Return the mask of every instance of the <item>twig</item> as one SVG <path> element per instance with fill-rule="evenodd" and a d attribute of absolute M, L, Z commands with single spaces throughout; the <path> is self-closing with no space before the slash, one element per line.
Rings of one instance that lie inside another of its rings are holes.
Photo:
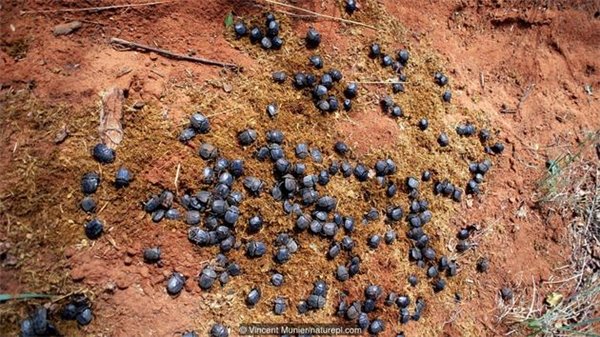
<path fill-rule="evenodd" d="M 178 192 L 178 184 L 180 173 L 181 163 L 178 163 L 175 178 L 174 183 L 176 191 L 177 194 Z"/>
<path fill-rule="evenodd" d="M 28 14 L 57 13 L 68 12 L 75 12 L 94 11 L 98 12 L 103 11 L 115 9 L 128 8 L 157 5 L 174 2 L 176 0 L 172 0 L 168 1 L 158 1 L 145 3 L 116 5 L 96 7 L 74 8 L 67 8 L 48 10 L 41 10 L 21 11 L 20 13 L 21 15 Z"/>
<path fill-rule="evenodd" d="M 529 96 L 535 87 L 535 84 L 531 83 L 530 83 L 525 90 L 522 96 L 519 101 L 518 105 L 517 106 L 517 110 L 520 110 L 522 106 Z"/>
<path fill-rule="evenodd" d="M 409 82 L 397 81 L 355 81 L 352 83 L 363 84 L 405 84 Z"/>
<path fill-rule="evenodd" d="M 144 51 L 151 51 L 164 56 L 170 58 L 211 65 L 219 66 L 229 68 L 236 70 L 241 70 L 241 67 L 235 64 L 221 62 L 204 58 L 195 57 L 179 54 L 174 53 L 167 50 L 162 49 L 149 46 L 125 40 L 119 38 L 111 37 L 110 43 L 134 49 L 138 49 Z"/>
<path fill-rule="evenodd" d="M 333 20 L 336 20 L 347 23 L 361 26 L 375 30 L 379 30 L 376 27 L 363 23 L 355 21 L 342 18 L 319 13 L 302 8 L 288 4 L 287 4 L 272 0 L 261 0 L 263 1 L 272 4 L 284 7 L 290 8 L 307 13 L 311 14 L 318 17 L 321 17 Z"/>
<path fill-rule="evenodd" d="M 484 73 L 482 72 L 480 72 L 480 84 L 483 90 L 484 88 L 485 90 L 485 84 Z"/>

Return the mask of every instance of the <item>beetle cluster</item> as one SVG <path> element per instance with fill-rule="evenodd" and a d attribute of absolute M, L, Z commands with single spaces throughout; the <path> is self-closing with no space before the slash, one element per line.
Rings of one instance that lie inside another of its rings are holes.
<path fill-rule="evenodd" d="M 258 26 L 254 26 L 250 29 L 248 29 L 245 23 L 241 21 L 237 22 L 232 26 L 237 39 L 248 36 L 252 44 L 259 43 L 262 48 L 266 50 L 273 49 L 278 50 L 283 46 L 284 40 L 279 36 L 280 30 L 280 24 L 272 13 L 267 13 L 266 15 L 264 29 L 259 28 Z"/>
<path fill-rule="evenodd" d="M 97 205 L 91 195 L 96 193 L 101 184 L 101 176 L 96 172 L 87 172 L 82 176 L 80 184 L 81 190 L 84 195 L 80 203 L 80 209 L 89 214 L 95 213 Z M 115 161 L 115 151 L 100 143 L 93 148 L 92 153 L 93 157 L 101 164 L 109 164 Z M 85 224 L 84 229 L 88 238 L 93 240 L 99 238 L 103 231 L 104 226 L 101 220 L 95 218 Z M 114 185 L 117 189 L 127 187 L 133 179 L 132 173 L 126 167 L 120 167 L 117 171 L 115 176 Z"/>

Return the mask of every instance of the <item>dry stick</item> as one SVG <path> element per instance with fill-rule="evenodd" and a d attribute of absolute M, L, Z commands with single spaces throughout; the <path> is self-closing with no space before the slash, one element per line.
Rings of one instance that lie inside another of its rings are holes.
<path fill-rule="evenodd" d="M 116 9 L 138 7 L 156 5 L 174 2 L 174 0 L 169 1 L 160 1 L 144 3 L 136 4 L 130 4 L 116 5 L 97 7 L 75 8 L 67 8 L 51 10 L 43 10 L 21 11 L 20 13 L 21 15 L 28 14 L 54 13 L 65 12 L 73 12 L 94 11 L 98 11 L 96 12 L 102 11 Z"/>
<path fill-rule="evenodd" d="M 263 1 L 272 4 L 284 7 L 290 8 L 317 16 L 333 20 L 336 20 L 347 23 L 361 26 L 375 30 L 379 29 L 375 27 L 364 23 L 359 22 L 338 17 L 328 15 L 319 13 L 302 8 L 288 4 L 287 4 L 272 0 L 261 0 Z"/>
<path fill-rule="evenodd" d="M 356 81 L 352 83 L 363 84 L 404 84 L 408 82 L 398 81 Z"/>
<path fill-rule="evenodd" d="M 240 70 L 241 69 L 238 65 L 229 63 L 225 63 L 209 59 L 189 56 L 174 53 L 167 50 L 162 49 L 129 41 L 118 38 L 112 37 L 109 43 L 116 44 L 122 46 L 145 51 L 151 51 L 166 57 L 175 59 L 182 60 L 210 65 L 219 66 L 229 68 L 236 70 Z"/>

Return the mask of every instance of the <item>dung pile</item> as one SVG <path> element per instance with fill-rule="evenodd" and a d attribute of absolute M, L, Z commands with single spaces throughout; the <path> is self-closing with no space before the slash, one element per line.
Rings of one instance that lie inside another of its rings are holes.
<path fill-rule="evenodd" d="M 361 15 L 385 28 L 376 38 L 350 36 L 354 43 L 341 54 L 331 55 L 326 36 L 313 27 L 298 35 L 289 19 L 271 14 L 241 19 L 226 33 L 232 44 L 256 58 L 259 67 L 228 78 L 233 89 L 230 93 L 208 91 L 194 86 L 183 89 L 200 111 L 190 109 L 187 121 L 168 139 L 151 139 L 134 125 L 125 142 L 136 143 L 136 154 L 125 143 L 115 154 L 99 144 L 91 151 L 105 173 L 114 171 L 114 189 L 102 189 L 103 193 L 121 193 L 112 203 L 128 202 L 159 226 L 171 226 L 187 233 L 190 249 L 211 253 L 213 260 L 192 275 L 175 270 L 165 281 L 165 292 L 176 298 L 186 283 L 211 295 L 237 288 L 242 292 L 229 303 L 231 313 L 253 322 L 332 322 L 338 318 L 374 334 L 399 330 L 404 323 L 425 319 L 437 293 L 460 290 L 452 284 L 461 275 L 460 254 L 471 248 L 469 238 L 476 227 L 467 227 L 457 233 L 447 225 L 455 205 L 464 201 L 466 195 L 484 192 L 484 176 L 492 167 L 492 156 L 503 152 L 481 115 L 452 106 L 449 80 L 434 58 L 414 52 L 400 40 L 403 30 L 371 2 Z M 399 129 L 391 147 L 377 148 L 363 154 L 338 125 L 368 111 L 377 111 L 379 119 L 393 119 Z M 165 180 L 151 186 L 140 177 L 151 159 L 137 160 L 137 154 L 158 149 L 180 156 L 183 170 L 178 176 L 176 191 Z M 84 230 L 90 240 L 99 239 L 110 220 L 94 215 L 97 208 L 93 196 L 101 182 L 101 172 L 85 170 L 81 172 L 81 209 L 90 214 Z M 161 246 L 148 246 L 144 252 L 145 262 L 161 267 Z M 393 79 L 382 88 L 377 84 L 363 83 L 365 78 Z M 210 332 L 216 336 L 227 336 L 227 327 L 217 323 Z M 446 111 L 459 112 L 463 119 L 449 123 Z M 230 329 L 239 317 L 219 317 Z M 160 121 L 147 120 L 149 128 L 160 131 Z M 455 247 L 447 248 L 455 237 L 459 240 Z"/>

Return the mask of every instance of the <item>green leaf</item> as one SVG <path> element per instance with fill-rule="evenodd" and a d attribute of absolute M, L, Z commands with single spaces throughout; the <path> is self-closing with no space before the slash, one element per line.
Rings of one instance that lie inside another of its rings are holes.
<path fill-rule="evenodd" d="M 33 293 L 22 293 L 20 294 L 13 295 L 9 294 L 0 294 L 0 302 L 11 300 L 27 299 L 44 298 L 51 298 L 55 296 L 56 295 L 52 295 Z"/>
<path fill-rule="evenodd" d="M 225 18 L 224 23 L 227 28 L 231 27 L 232 26 L 234 22 L 233 13 L 231 12 L 229 12 L 227 16 Z"/>

